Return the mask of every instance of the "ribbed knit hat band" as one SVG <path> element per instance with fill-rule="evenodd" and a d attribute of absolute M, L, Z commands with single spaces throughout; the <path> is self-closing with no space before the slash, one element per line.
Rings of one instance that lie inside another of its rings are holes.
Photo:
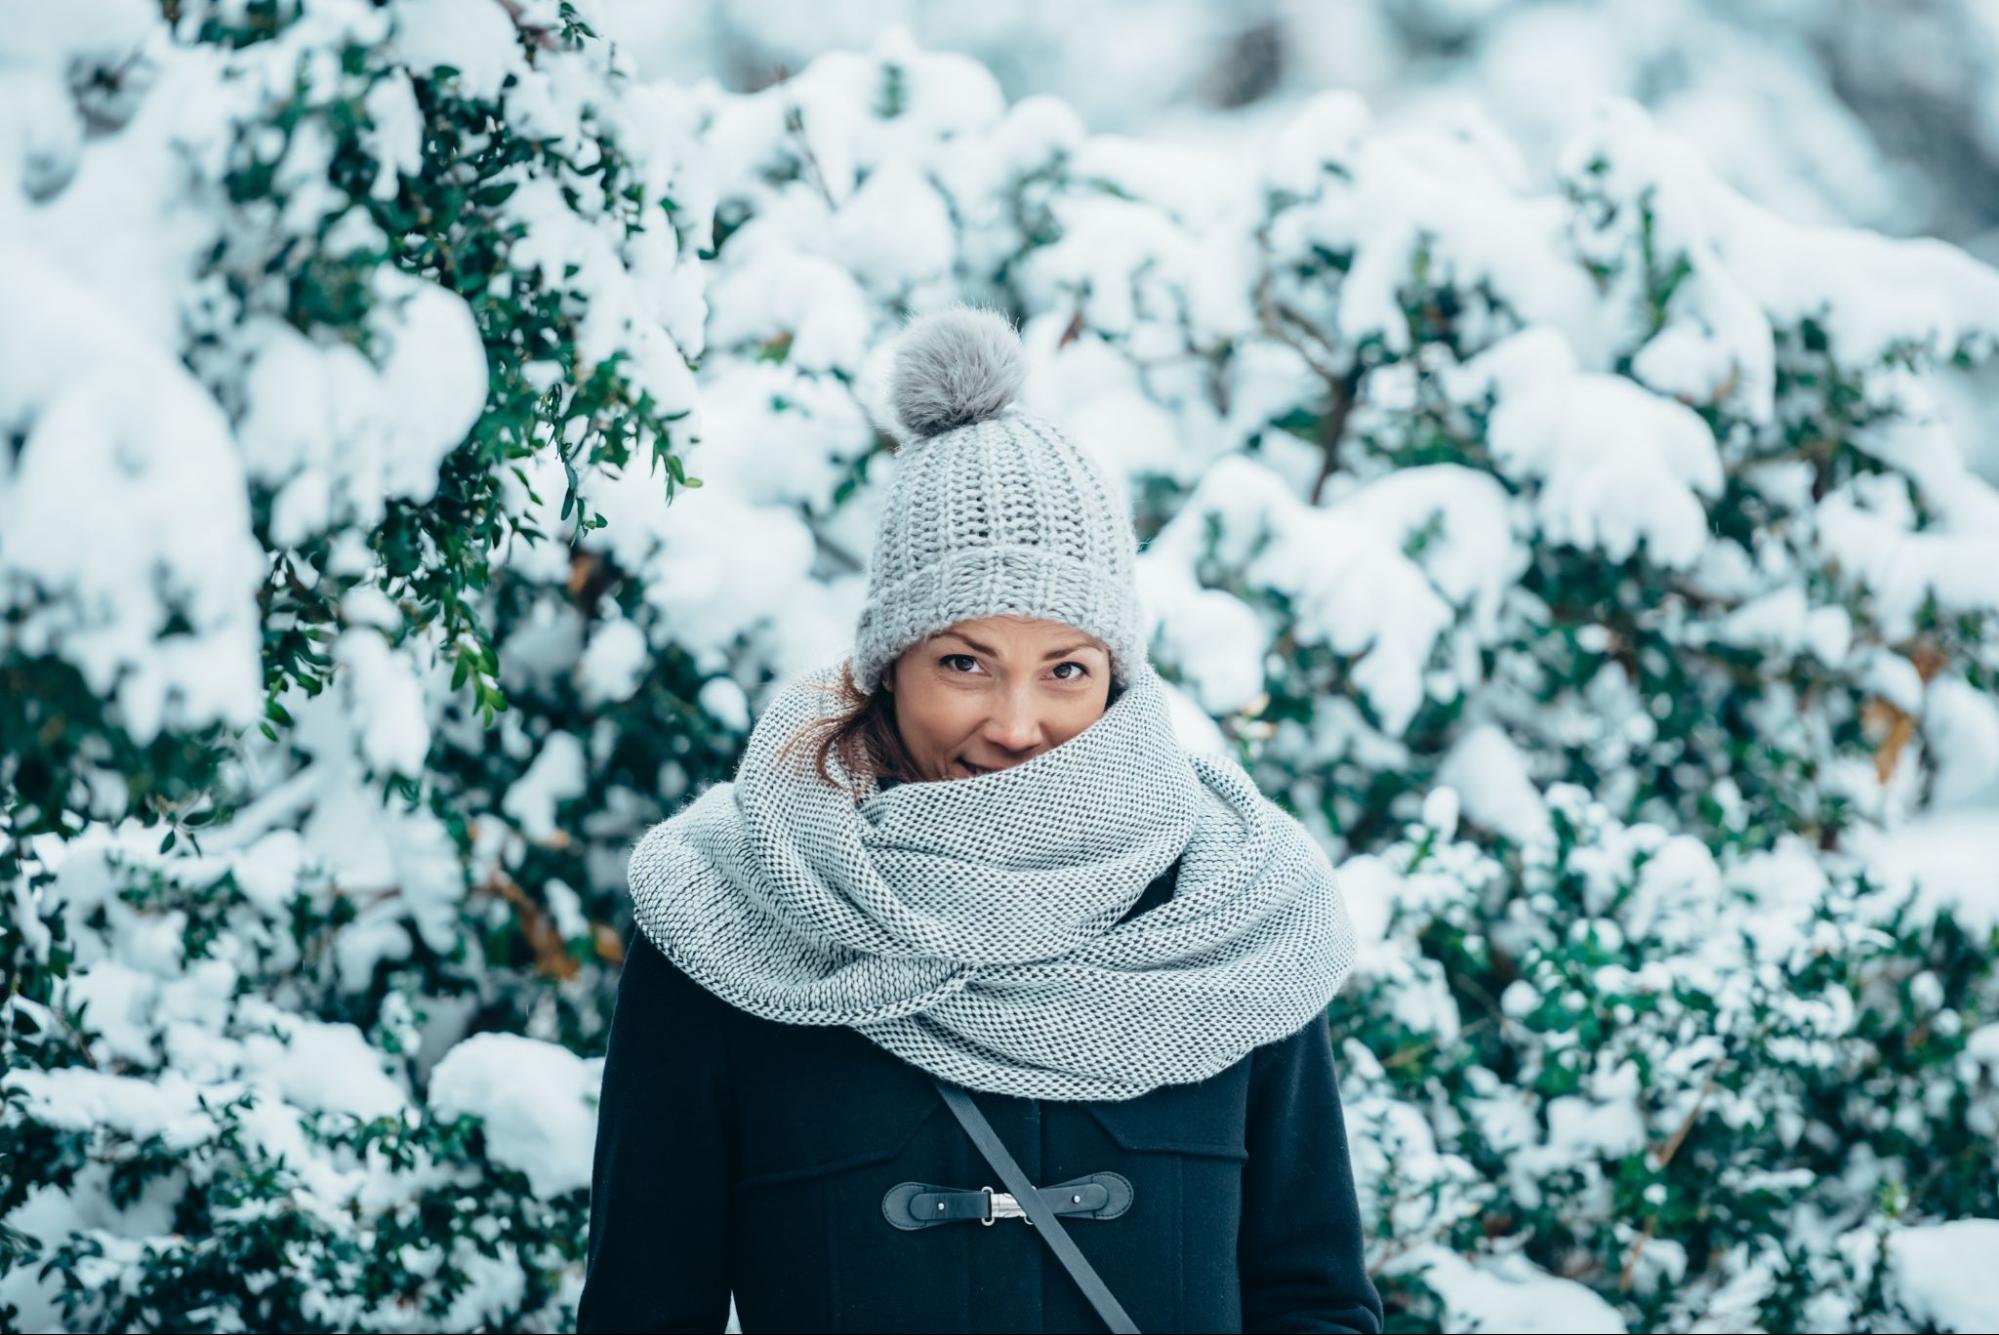
<path fill-rule="evenodd" d="M 1110 651 L 1113 682 L 1124 687 L 1147 653 L 1135 583 L 1136 540 L 1126 504 L 1093 460 L 1049 423 L 1025 412 L 1017 402 L 1025 377 L 1023 350 L 1013 326 L 997 313 L 961 304 L 913 320 L 899 342 L 889 390 L 899 423 L 910 438 L 895 453 L 894 473 L 877 530 L 867 596 L 857 626 L 853 669 L 860 689 L 874 691 L 885 668 L 909 647 L 962 621 L 1003 614 L 1066 623 L 1103 639 Z"/>

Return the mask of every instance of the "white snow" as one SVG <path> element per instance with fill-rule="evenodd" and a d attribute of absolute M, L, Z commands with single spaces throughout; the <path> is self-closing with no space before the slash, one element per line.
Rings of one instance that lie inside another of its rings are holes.
<path fill-rule="evenodd" d="M 135 739 L 147 741 L 165 727 L 220 721 L 244 726 L 262 714 L 255 593 L 262 576 L 262 554 L 250 538 L 241 467 L 221 411 L 182 368 L 146 345 L 120 316 L 31 250 L 0 243 L 0 307 L 18 313 L 6 390 L 0 390 L 0 421 L 26 433 L 25 445 L 0 483 L 0 559 L 9 573 L 54 597 L 48 604 L 23 606 L 13 638 L 26 654 L 50 652 L 57 644 L 98 694 L 116 699 Z M 176 615 L 191 624 L 186 633 L 165 634 Z M 20 593 L 10 580 L 0 595 L 8 607 Z"/>
<path fill-rule="evenodd" d="M 1971 1332 L 1999 1327 L 1999 1293 L 1990 1280 L 1991 1259 L 1999 1253 L 1999 1219 L 1980 1218 L 1906 1227 L 1893 1230 L 1887 1237 L 1887 1285 L 1915 1323 L 1948 1331 Z"/>
<path fill-rule="evenodd" d="M 489 100 L 499 97 L 503 80 L 523 63 L 515 28 L 504 7 L 488 0 L 398 0 L 391 44 L 397 58 L 417 73 L 429 74 L 436 65 L 447 65 L 457 70 L 465 96 Z"/>
<path fill-rule="evenodd" d="M 1247 579 L 1297 600 L 1297 638 L 1360 657 L 1353 678 L 1391 733 L 1401 732 L 1422 700 L 1422 671 L 1438 643 L 1453 633 L 1453 606 L 1464 606 L 1471 618 L 1454 646 L 1467 652 L 1495 629 L 1499 593 L 1519 568 L 1522 552 L 1511 540 L 1504 496 L 1489 478 L 1452 465 L 1404 470 L 1350 494 L 1329 507 L 1308 507 L 1265 467 L 1233 455 L 1218 461 L 1142 556 L 1147 589 L 1157 604 L 1178 610 L 1199 586 L 1193 577 L 1210 521 L 1221 523 L 1221 559 L 1241 565 Z M 1205 703 L 1224 707 L 1241 701 L 1265 647 L 1246 635 L 1247 621 L 1209 598 L 1186 630 L 1186 640 L 1206 646 L 1189 665 Z M 1446 536 L 1414 558 L 1402 554 L 1410 535 L 1439 515 Z M 1162 629 L 1170 649 L 1184 642 L 1173 620 Z M 1210 631 L 1231 636 L 1217 648 Z M 1460 673 L 1476 671 L 1462 655 Z M 1474 684 L 1459 676 L 1452 688 Z"/>
<path fill-rule="evenodd" d="M 552 733 L 529 768 L 508 791 L 501 804 L 502 811 L 517 822 L 528 839 L 546 843 L 556 837 L 560 829 L 555 814 L 557 803 L 583 795 L 586 790 L 587 768 L 581 742 L 571 733 Z"/>
<path fill-rule="evenodd" d="M 409 1103 L 404 1091 L 382 1071 L 376 1051 L 357 1027 L 346 1023 L 323 1023 L 271 1009 L 260 1014 L 246 1005 L 243 1018 L 253 1023 L 268 1023 L 277 1029 L 277 1035 L 252 1034 L 242 1043 L 246 1061 L 254 1067 L 260 1079 L 271 1081 L 287 1102 L 318 1111 L 351 1113 L 362 1118 L 376 1118 L 399 1112 Z"/>
<path fill-rule="evenodd" d="M 1619 376 L 1577 371 L 1567 343 L 1550 327 L 1524 331 L 1466 363 L 1455 391 L 1463 395 L 1481 387 L 1497 396 L 1491 424 L 1491 444 L 1502 466 L 1542 482 L 1535 504 L 1544 534 L 1551 540 L 1601 550 L 1612 561 L 1624 561 L 1643 542 L 1651 561 L 1679 569 L 1697 561 L 1708 537 L 1704 502 L 1719 498 L 1723 473 L 1711 431 L 1698 415 L 1681 403 L 1655 395 Z"/>
<path fill-rule="evenodd" d="M 505 1033 L 483 1033 L 465 1039 L 443 1056 L 430 1073 L 429 1106 L 439 1116 L 475 1115 L 482 1120 L 489 1157 L 499 1164 L 525 1172 L 537 1195 L 548 1197 L 589 1186 L 595 1130 L 595 1103 L 602 1071 L 556 1044 Z"/>
<path fill-rule="evenodd" d="M 1548 1274 L 1517 1253 L 1474 1264 L 1438 1246 L 1414 1249 L 1390 1268 L 1393 1273 L 1416 1270 L 1445 1301 L 1445 1331 L 1508 1331 L 1531 1335 L 1538 1332 L 1563 1332 L 1572 1335 L 1622 1335 L 1628 1328 L 1611 1306 L 1586 1286 Z"/>

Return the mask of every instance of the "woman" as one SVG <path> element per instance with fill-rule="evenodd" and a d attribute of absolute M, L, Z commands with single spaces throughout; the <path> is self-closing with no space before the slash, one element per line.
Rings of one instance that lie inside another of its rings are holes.
<path fill-rule="evenodd" d="M 852 659 L 784 687 L 756 723 L 734 782 L 714 785 L 639 841 L 630 871 L 636 923 L 614 1014 L 604 1074 L 580 1330 L 722 1330 L 733 1296 L 743 1330 L 1105 1330 L 1105 1318 L 1032 1222 L 1007 1212 L 1003 1185 L 943 1094 L 966 1089 L 1097 1277 L 1140 1330 L 1380 1330 L 1382 1305 L 1366 1274 L 1325 1009 L 1352 959 L 1352 933 L 1325 854 L 1227 758 L 1184 753 L 1173 735 L 1163 684 L 1146 659 L 1129 514 L 1091 462 L 1054 428 L 1018 409 L 1022 350 L 1002 316 L 964 306 L 917 320 L 900 342 L 890 388 L 905 438 L 881 519 Z"/>

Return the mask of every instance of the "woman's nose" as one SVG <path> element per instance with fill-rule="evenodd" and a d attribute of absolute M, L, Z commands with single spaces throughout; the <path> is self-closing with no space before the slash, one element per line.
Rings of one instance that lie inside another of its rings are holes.
<path fill-rule="evenodd" d="M 1025 702 L 1009 701 L 1000 706 L 989 721 L 986 730 L 987 741 L 1012 753 L 1026 752 L 1033 747 L 1041 731 L 1041 722 L 1034 708 Z"/>

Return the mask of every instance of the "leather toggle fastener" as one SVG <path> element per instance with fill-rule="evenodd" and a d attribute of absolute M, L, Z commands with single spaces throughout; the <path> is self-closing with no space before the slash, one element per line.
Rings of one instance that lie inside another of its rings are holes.
<path fill-rule="evenodd" d="M 1000 1218 L 1021 1218 L 1032 1226 L 1024 1206 L 1011 1194 L 986 1186 L 976 1189 L 958 1189 L 913 1181 L 897 1184 L 885 1193 L 881 1207 L 888 1222 L 899 1229 L 912 1230 L 943 1223 L 975 1221 L 988 1226 Z M 1121 1174 L 1105 1171 L 1037 1189 L 1043 1201 L 1054 1214 L 1097 1219 L 1115 1218 L 1130 1208 L 1134 1193 L 1130 1181 Z"/>

